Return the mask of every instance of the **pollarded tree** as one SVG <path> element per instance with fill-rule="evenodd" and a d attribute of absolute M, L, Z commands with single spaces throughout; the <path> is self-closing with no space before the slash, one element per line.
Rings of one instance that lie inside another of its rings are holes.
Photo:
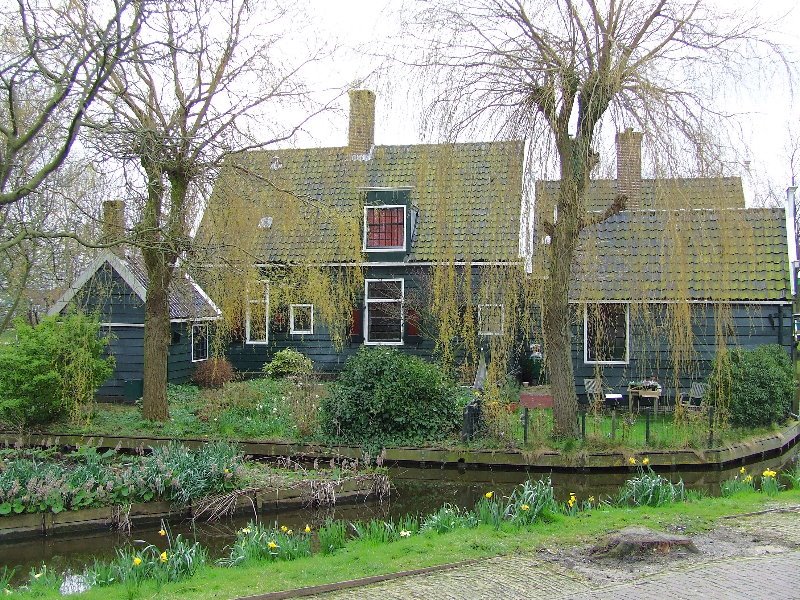
<path fill-rule="evenodd" d="M 145 3 L 147 13 L 124 65 L 108 79 L 103 96 L 107 113 L 95 116 L 95 128 L 108 157 L 125 162 L 131 181 L 142 181 L 142 201 L 133 208 L 135 225 L 130 243 L 140 249 L 148 277 L 145 306 L 143 415 L 150 420 L 166 420 L 169 415 L 166 395 L 168 347 L 170 343 L 168 293 L 177 262 L 191 248 L 190 222 L 200 208 L 200 201 L 223 156 L 232 151 L 260 147 L 291 137 L 314 111 L 305 109 L 292 127 L 278 127 L 276 119 L 310 98 L 300 79 L 300 70 L 323 54 L 320 49 L 290 56 L 278 52 L 292 19 L 278 3 L 258 3 L 258 11 L 246 0 L 165 0 Z"/>
<path fill-rule="evenodd" d="M 749 14 L 728 14 L 700 0 L 468 0 L 427 2 L 416 23 L 406 27 L 426 49 L 415 65 L 425 67 L 435 83 L 431 119 L 452 136 L 493 124 L 514 135 L 524 134 L 531 139 L 533 155 L 556 160 L 560 186 L 555 205 L 556 218 L 539 214 L 535 219 L 550 237 L 546 258 L 542 308 L 542 323 L 555 406 L 555 434 L 568 436 L 577 435 L 577 399 L 572 366 L 568 293 L 573 272 L 579 235 L 584 228 L 614 215 L 627 205 L 624 195 L 612 200 L 602 214 L 588 215 L 585 201 L 591 173 L 598 162 L 598 136 L 603 124 L 618 126 L 635 125 L 645 132 L 653 153 L 664 152 L 674 163 L 692 164 L 701 172 L 720 157 L 721 111 L 714 111 L 715 90 L 735 82 L 728 75 L 742 74 L 761 49 L 780 62 L 780 49 L 766 42 L 761 26 Z M 706 78 L 713 69 L 714 82 Z"/>

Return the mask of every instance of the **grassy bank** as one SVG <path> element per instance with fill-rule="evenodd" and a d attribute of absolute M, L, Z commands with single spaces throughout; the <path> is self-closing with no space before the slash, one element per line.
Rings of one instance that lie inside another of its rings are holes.
<path fill-rule="evenodd" d="M 757 511 L 778 504 L 795 504 L 800 502 L 800 490 L 783 491 L 772 497 L 756 492 L 745 492 L 726 498 L 705 498 L 658 507 L 641 507 L 635 508 L 603 506 L 569 515 L 558 514 L 520 529 L 504 523 L 500 528 L 484 525 L 473 528 L 458 529 L 442 534 L 431 532 L 418 534 L 389 544 L 354 540 L 333 554 L 312 556 L 289 561 L 250 561 L 233 568 L 207 566 L 200 568 L 194 576 L 179 582 L 159 584 L 150 581 L 143 583 L 134 596 L 143 598 L 176 599 L 221 599 L 289 589 L 456 562 L 463 560 L 534 551 L 539 547 L 568 546 L 592 542 L 605 533 L 630 525 L 638 524 L 658 529 L 679 525 L 689 533 L 710 529 L 722 517 Z M 131 598 L 130 590 L 120 583 L 111 586 L 93 589 L 76 597 L 89 600 Z M 58 598 L 58 590 L 47 585 L 47 575 L 34 581 L 33 589 L 26 592 L 14 592 L 14 596 L 25 598 Z"/>

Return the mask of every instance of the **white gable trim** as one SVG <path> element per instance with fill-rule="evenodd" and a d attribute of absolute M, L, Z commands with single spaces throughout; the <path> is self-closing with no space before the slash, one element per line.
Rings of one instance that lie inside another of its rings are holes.
<path fill-rule="evenodd" d="M 222 311 L 195 281 L 185 272 L 185 276 L 187 280 L 204 300 L 209 303 L 209 304 L 215 312 L 218 320 L 222 315 Z M 197 320 L 203 320 L 201 319 L 194 319 Z"/>
<path fill-rule="evenodd" d="M 83 270 L 75 281 L 54 304 L 48 311 L 48 315 L 55 315 L 60 313 L 69 303 L 94 274 L 106 263 L 107 263 L 117 272 L 140 299 L 144 302 L 146 299 L 146 289 L 139 283 L 131 270 L 125 261 L 110 251 L 105 251 L 93 260 L 87 268 Z"/>

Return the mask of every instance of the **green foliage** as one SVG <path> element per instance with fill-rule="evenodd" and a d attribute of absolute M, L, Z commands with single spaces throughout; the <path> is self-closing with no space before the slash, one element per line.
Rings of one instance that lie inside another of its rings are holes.
<path fill-rule="evenodd" d="M 735 349 L 717 358 L 709 382 L 708 389 L 709 399 L 717 405 L 728 406 L 730 420 L 733 425 L 751 427 L 768 425 L 782 421 L 785 417 L 795 390 L 794 376 L 790 359 L 785 350 L 779 345 L 766 345 L 752 350 Z"/>
<path fill-rule="evenodd" d="M 324 555 L 330 554 L 345 546 L 347 538 L 347 522 L 340 520 L 332 520 L 328 519 L 318 532 L 321 553 Z"/>
<path fill-rule="evenodd" d="M 313 369 L 312 361 L 307 357 L 298 351 L 290 348 L 287 348 L 276 353 L 270 362 L 264 365 L 263 372 L 268 376 L 273 378 L 294 377 L 302 377 L 310 375 Z"/>
<path fill-rule="evenodd" d="M 444 504 L 439 510 L 429 515 L 423 519 L 420 529 L 421 532 L 433 532 L 441 534 L 446 533 L 455 529 L 477 527 L 479 523 L 479 518 L 473 511 L 463 511 L 457 506 L 449 504 Z"/>
<path fill-rule="evenodd" d="M 14 325 L 15 340 L 13 344 L 0 345 L 0 421 L 17 426 L 27 426 L 49 422 L 67 413 L 74 422 L 89 416 L 95 391 L 113 372 L 114 361 L 112 357 L 102 357 L 109 338 L 100 335 L 100 326 L 97 319 L 77 314 L 64 317 L 47 317 L 34 327 L 19 320 Z"/>
<path fill-rule="evenodd" d="M 721 495 L 724 497 L 730 497 L 742 493 L 755 491 L 755 484 L 752 475 L 748 474 L 745 468 L 741 467 L 735 478 L 724 480 L 721 485 Z"/>
<path fill-rule="evenodd" d="M 515 488 L 508 500 L 505 510 L 505 517 L 515 523 L 522 525 L 528 525 L 542 518 L 548 518 L 559 510 L 555 498 L 551 480 L 545 480 L 538 480 L 534 482 L 528 480 Z"/>
<path fill-rule="evenodd" d="M 795 460 L 794 465 L 790 468 L 783 472 L 783 476 L 787 482 L 789 487 L 796 490 L 800 488 L 800 461 Z"/>
<path fill-rule="evenodd" d="M 235 380 L 236 374 L 232 364 L 225 357 L 212 357 L 197 364 L 192 375 L 192 380 L 199 386 L 203 388 L 220 388 L 225 384 Z"/>
<path fill-rule="evenodd" d="M 262 525 L 251 522 L 244 528 L 237 532 L 237 537 L 230 549 L 229 555 L 218 562 L 223 566 L 236 566 L 247 561 L 258 560 L 294 560 L 311 554 L 310 532 L 300 531 L 296 532 L 284 526 L 280 528 L 266 528 Z"/>
<path fill-rule="evenodd" d="M 682 480 L 674 484 L 662 476 L 657 474 L 649 467 L 638 467 L 638 476 L 628 480 L 618 494 L 616 500 L 616 505 L 651 506 L 662 506 L 686 499 L 686 490 Z"/>
<path fill-rule="evenodd" d="M 235 446 L 221 442 L 206 444 L 196 451 L 174 443 L 154 450 L 151 456 L 121 458 L 111 451 L 100 454 L 93 447 L 71 454 L 67 461 L 58 462 L 36 455 L 6 459 L 0 474 L 0 515 L 45 512 L 57 513 L 68 510 L 143 502 L 159 499 L 185 504 L 194 499 L 234 489 L 238 483 L 243 459 Z"/>
<path fill-rule="evenodd" d="M 327 436 L 340 441 L 359 443 L 388 443 L 392 441 L 407 442 L 441 439 L 451 433 L 459 416 L 455 388 L 437 366 L 393 349 L 379 348 L 362 348 L 356 355 L 348 359 L 338 381 L 332 386 L 331 393 L 322 403 L 322 429 Z"/>

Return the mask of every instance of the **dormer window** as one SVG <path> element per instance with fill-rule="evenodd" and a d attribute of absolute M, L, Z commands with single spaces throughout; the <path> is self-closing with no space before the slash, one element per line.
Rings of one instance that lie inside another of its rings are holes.
<path fill-rule="evenodd" d="M 364 251 L 406 251 L 406 205 L 377 205 L 375 206 L 365 206 L 364 211 Z"/>

